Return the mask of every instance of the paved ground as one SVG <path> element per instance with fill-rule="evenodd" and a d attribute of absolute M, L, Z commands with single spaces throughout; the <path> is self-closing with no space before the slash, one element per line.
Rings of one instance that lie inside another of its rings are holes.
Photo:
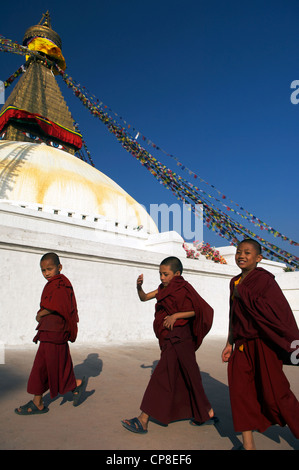
<path fill-rule="evenodd" d="M 78 408 L 72 407 L 71 396 L 59 397 L 52 400 L 45 394 L 45 401 L 50 410 L 47 414 L 39 416 L 19 416 L 14 413 L 14 408 L 27 402 L 30 398 L 26 391 L 27 380 L 36 351 L 35 345 L 29 348 L 5 349 L 5 364 L 0 365 L 0 450 L 104 450 L 108 451 L 137 450 L 161 451 L 178 449 L 182 451 L 201 450 L 230 450 L 241 443 L 241 437 L 234 432 L 232 423 L 227 382 L 227 366 L 221 362 L 220 355 L 225 341 L 211 337 L 206 339 L 197 355 L 206 391 L 220 421 L 218 425 L 199 428 L 190 426 L 188 421 L 175 422 L 166 427 L 153 422 L 149 423 L 149 432 L 145 435 L 136 435 L 124 429 L 120 423 L 121 419 L 135 417 L 139 412 L 139 405 L 154 366 L 160 355 L 157 343 L 133 344 L 116 346 L 100 345 L 87 347 L 71 345 L 71 349 L 76 375 L 80 379 L 84 374 L 88 380 L 86 391 Z M 299 450 L 299 441 L 295 439 L 287 427 L 283 428 L 273 426 L 263 434 L 256 433 L 255 438 L 258 450 Z M 293 391 L 299 398 L 299 376 L 297 367 L 287 367 L 285 370 Z"/>

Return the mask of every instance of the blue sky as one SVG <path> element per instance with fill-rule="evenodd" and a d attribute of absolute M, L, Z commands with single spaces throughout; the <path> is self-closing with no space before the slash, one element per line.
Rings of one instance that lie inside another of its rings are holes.
<path fill-rule="evenodd" d="M 137 0 L 75 1 L 27 2 L 25 9 L 23 1 L 1 4 L 0 34 L 21 44 L 25 30 L 40 20 L 43 13 L 49 8 L 53 28 L 62 38 L 62 49 L 67 65 L 67 73 L 156 144 L 177 158 L 202 178 L 265 222 L 295 241 L 299 240 L 298 201 L 298 152 L 299 106 L 291 103 L 291 82 L 299 80 L 298 47 L 299 2 L 294 0 L 255 0 L 248 2 L 233 0 Z M 133 197 L 147 208 L 152 204 L 171 204 L 177 202 L 171 192 L 161 186 L 145 168 L 123 149 L 102 123 L 91 115 L 58 77 L 58 82 L 75 119 L 79 125 L 97 168 L 112 178 Z M 23 57 L 1 52 L 0 57 L 0 79 L 4 81 L 24 62 Z M 151 149 L 152 154 L 166 165 L 188 179 L 188 174 L 178 169 L 172 159 Z M 204 240 L 215 246 L 223 246 L 229 243 L 204 228 Z M 269 240 L 298 256 L 299 250 L 277 239 Z M 260 235 L 265 235 L 252 226 L 252 230 Z"/>

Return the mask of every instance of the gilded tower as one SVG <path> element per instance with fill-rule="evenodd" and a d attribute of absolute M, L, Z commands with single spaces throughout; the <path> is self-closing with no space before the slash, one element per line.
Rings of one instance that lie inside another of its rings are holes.
<path fill-rule="evenodd" d="M 28 56 L 25 65 L 25 71 L 0 112 L 0 131 L 3 140 L 41 143 L 45 143 L 73 154 L 82 146 L 82 139 L 80 134 L 75 130 L 74 121 L 61 92 L 55 77 L 56 69 L 52 67 L 54 61 L 63 71 L 66 66 L 61 50 L 62 44 L 60 36 L 52 29 L 50 17 L 48 11 L 42 18 L 39 24 L 29 27 L 26 31 L 22 42 L 29 50 L 37 52 L 37 56 Z"/>

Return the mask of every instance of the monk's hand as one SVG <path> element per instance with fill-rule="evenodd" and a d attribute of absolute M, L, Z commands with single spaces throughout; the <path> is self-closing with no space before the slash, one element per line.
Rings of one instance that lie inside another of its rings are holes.
<path fill-rule="evenodd" d="M 36 321 L 39 322 L 40 322 L 43 317 L 52 313 L 53 313 L 53 311 L 46 309 L 42 309 L 38 311 L 36 317 Z"/>
<path fill-rule="evenodd" d="M 138 276 L 137 281 L 137 289 L 140 290 L 142 286 L 143 282 L 143 274 L 142 274 Z"/>
<path fill-rule="evenodd" d="M 170 315 L 172 316 L 166 316 L 164 319 L 163 326 L 168 329 L 171 330 L 173 330 L 174 322 L 175 324 L 176 319 L 174 315 Z"/>
<path fill-rule="evenodd" d="M 231 356 L 232 352 L 232 345 L 226 345 L 226 346 L 222 352 L 221 357 L 223 362 L 228 362 Z"/>

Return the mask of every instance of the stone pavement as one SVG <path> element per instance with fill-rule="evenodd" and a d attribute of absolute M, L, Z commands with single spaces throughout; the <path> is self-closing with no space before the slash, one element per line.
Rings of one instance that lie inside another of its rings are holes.
<path fill-rule="evenodd" d="M 227 383 L 227 365 L 221 362 L 220 355 L 225 343 L 225 338 L 207 337 L 197 354 L 197 358 L 201 371 L 206 392 L 220 421 L 217 425 L 198 428 L 189 425 L 189 421 L 174 422 L 167 426 L 162 426 L 155 422 L 149 422 L 149 432 L 145 435 L 138 435 L 130 432 L 123 428 L 120 422 L 122 418 L 131 418 L 138 415 L 140 403 L 146 386 L 160 353 L 156 341 L 140 344 L 122 344 L 118 346 L 102 344 L 88 346 L 84 345 L 70 345 L 76 376 L 80 379 L 84 374 L 88 381 L 80 406 L 72 407 L 71 394 L 51 400 L 46 393 L 44 400 L 50 411 L 44 415 L 26 416 L 19 416 L 14 413 L 14 408 L 27 402 L 31 398 L 26 391 L 27 380 L 37 348 L 34 344 L 24 348 L 7 348 L 5 352 L 5 364 L 0 365 L 0 450 L 85 450 L 128 451 L 145 450 L 158 452 L 179 450 L 184 451 L 201 450 L 230 450 L 241 444 L 241 436 L 234 432 L 232 421 Z M 287 427 L 272 426 L 263 434 L 255 433 L 255 439 L 258 450 L 299 450 L 299 441 L 295 439 Z M 285 371 L 294 393 L 299 397 L 299 376 L 297 367 L 286 367 Z"/>

